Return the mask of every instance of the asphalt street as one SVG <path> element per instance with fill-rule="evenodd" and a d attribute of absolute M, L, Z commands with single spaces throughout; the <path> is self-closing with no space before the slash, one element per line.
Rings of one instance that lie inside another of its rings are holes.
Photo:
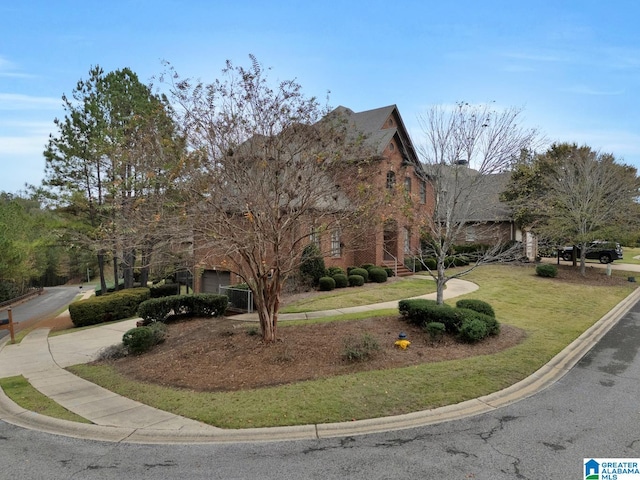
<path fill-rule="evenodd" d="M 41 294 L 30 298 L 26 301 L 11 306 L 13 319 L 18 331 L 27 325 L 31 325 L 48 318 L 65 309 L 76 297 L 82 290 L 77 286 L 59 286 L 45 288 Z M 0 318 L 7 318 L 7 307 L 0 309 Z M 9 334 L 7 330 L 0 330 L 0 339 Z"/>
<path fill-rule="evenodd" d="M 205 479 L 394 479 L 400 476 L 424 479 L 551 479 L 582 478 L 583 457 L 640 458 L 640 359 L 637 352 L 640 339 L 640 305 L 636 304 L 576 366 L 557 383 L 533 396 L 488 414 L 424 427 L 378 434 L 340 438 L 289 442 L 191 445 L 146 445 L 87 441 L 35 432 L 0 422 L 0 478 L 23 479 L 43 478 L 52 479 Z"/>

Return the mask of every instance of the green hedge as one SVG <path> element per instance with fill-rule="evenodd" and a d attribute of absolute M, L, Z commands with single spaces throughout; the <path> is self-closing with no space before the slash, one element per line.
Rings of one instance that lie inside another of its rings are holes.
<path fill-rule="evenodd" d="M 116 291 L 115 283 L 108 283 L 106 284 L 107 288 L 107 293 L 112 293 Z M 95 296 L 102 296 L 103 294 L 102 290 L 100 285 L 96 285 L 95 290 L 94 288 Z M 124 289 L 124 279 L 120 279 L 118 283 L 118 288 L 117 290 L 120 290 Z"/>
<path fill-rule="evenodd" d="M 383 283 L 387 281 L 388 277 L 387 272 L 383 268 L 377 267 L 371 267 L 368 271 L 370 281 L 377 283 Z"/>
<path fill-rule="evenodd" d="M 325 276 L 320 278 L 318 282 L 320 292 L 321 291 L 330 291 L 336 288 L 336 284 L 335 280 L 331 277 L 330 277 Z"/>
<path fill-rule="evenodd" d="M 348 276 L 348 280 L 349 286 L 360 286 L 364 285 L 365 281 L 364 277 L 360 275 L 355 274 L 351 274 Z"/>
<path fill-rule="evenodd" d="M 461 299 L 456 302 L 456 307 L 461 308 L 469 309 L 489 316 L 495 318 L 495 313 L 491 305 L 486 302 L 480 300 L 474 299 Z"/>
<path fill-rule="evenodd" d="M 180 295 L 180 284 L 176 283 L 163 283 L 165 284 L 155 285 L 150 288 L 150 294 L 151 298 L 157 298 L 176 295 Z"/>
<path fill-rule="evenodd" d="M 545 264 L 540 264 L 536 266 L 536 274 L 539 276 L 544 277 L 553 278 L 557 276 L 557 267 L 553 265 Z"/>
<path fill-rule="evenodd" d="M 224 295 L 212 294 L 195 294 L 191 295 L 179 295 L 150 299 L 140 304 L 137 310 L 137 315 L 143 319 L 145 323 L 156 322 L 160 322 L 164 320 L 171 314 L 189 317 L 207 317 L 222 316 L 226 310 L 228 305 L 228 297 Z"/>
<path fill-rule="evenodd" d="M 349 276 L 356 275 L 363 277 L 365 283 L 369 281 L 369 273 L 366 269 L 362 268 L 354 268 L 349 271 Z"/>
<path fill-rule="evenodd" d="M 154 346 L 164 341 L 166 334 L 167 328 L 165 324 L 159 322 L 155 322 L 148 326 L 136 327 L 127 331 L 123 336 L 122 342 L 128 352 L 137 355 L 145 352 L 149 350 Z"/>
<path fill-rule="evenodd" d="M 430 323 L 437 322 L 444 324 L 445 330 L 449 333 L 459 335 L 463 341 L 476 341 L 489 335 L 496 335 L 500 329 L 499 323 L 493 316 L 468 308 L 452 307 L 446 304 L 438 305 L 434 300 L 420 299 L 407 299 L 399 301 L 399 312 L 406 321 L 424 328 Z M 462 333 L 462 326 L 473 321 L 481 322 L 484 326 L 483 330 L 475 324 L 466 326 Z M 481 304 L 473 302 L 470 304 L 476 307 Z M 487 311 L 487 307 L 480 307 Z M 476 338 L 481 334 L 481 338 Z"/>
<path fill-rule="evenodd" d="M 77 327 L 97 324 L 105 322 L 134 317 L 140 304 L 149 299 L 150 293 L 148 288 L 135 288 L 133 289 L 128 289 L 113 293 L 74 302 L 69 305 L 69 311 L 72 322 Z"/>
<path fill-rule="evenodd" d="M 335 282 L 335 288 L 344 288 L 348 286 L 349 285 L 348 281 L 348 277 L 345 274 L 341 273 L 337 273 L 332 276 Z"/>

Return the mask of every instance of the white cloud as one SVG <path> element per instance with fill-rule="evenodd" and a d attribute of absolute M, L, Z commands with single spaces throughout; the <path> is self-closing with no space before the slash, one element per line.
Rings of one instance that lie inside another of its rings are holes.
<path fill-rule="evenodd" d="M 610 96 L 621 95 L 626 92 L 623 90 L 600 90 L 584 85 L 575 85 L 570 87 L 561 89 L 561 91 L 569 93 L 573 93 L 577 94 L 595 96 Z"/>
<path fill-rule="evenodd" d="M 4 93 L 0 93 L 0 110 L 18 110 L 45 109 L 52 110 L 61 108 L 61 101 L 59 98 L 45 97 L 39 97 L 20 94 Z"/>
<path fill-rule="evenodd" d="M 32 78 L 33 75 L 23 73 L 18 71 L 16 65 L 12 62 L 1 56 L 0 57 L 0 77 L 25 78 Z"/>
<path fill-rule="evenodd" d="M 8 136 L 0 137 L 0 156 L 6 157 L 25 156 L 41 156 L 45 148 L 48 138 L 47 133 L 43 135 L 23 136 Z"/>

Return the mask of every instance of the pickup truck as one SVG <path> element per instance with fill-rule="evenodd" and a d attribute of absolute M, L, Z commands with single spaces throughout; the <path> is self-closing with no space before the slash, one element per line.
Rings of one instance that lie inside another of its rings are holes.
<path fill-rule="evenodd" d="M 619 243 L 609 242 L 595 241 L 589 243 L 587 246 L 586 259 L 598 259 L 602 264 L 610 263 L 614 261 L 623 258 L 623 250 Z M 558 255 L 559 257 L 566 261 L 571 261 L 573 257 L 573 247 L 570 246 L 559 248 Z M 581 254 L 581 246 L 577 245 L 576 258 L 579 259 Z"/>

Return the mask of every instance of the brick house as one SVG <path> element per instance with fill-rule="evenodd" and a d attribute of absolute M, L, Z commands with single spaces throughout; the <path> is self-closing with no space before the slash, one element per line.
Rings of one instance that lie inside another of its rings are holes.
<path fill-rule="evenodd" d="M 357 240 L 350 235 L 348 225 L 339 230 L 335 228 L 328 231 L 315 231 L 312 219 L 301 228 L 309 228 L 309 243 L 315 242 L 322 246 L 326 267 L 337 266 L 345 269 L 350 266 L 357 266 L 367 263 L 387 266 L 397 270 L 398 274 L 405 272 L 404 259 L 406 255 L 416 254 L 420 248 L 419 215 L 430 215 L 433 205 L 432 194 L 423 168 L 417 156 L 413 145 L 396 105 L 359 112 L 340 106 L 328 115 L 336 115 L 343 119 L 348 130 L 363 139 L 363 150 L 374 157 L 369 165 L 372 190 L 383 202 L 365 237 Z M 194 288 L 196 292 L 217 292 L 218 285 L 228 285 L 240 281 L 238 276 L 226 269 L 223 260 L 212 261 L 198 255 L 197 244 L 195 250 Z M 349 197 L 350 193 L 346 190 L 343 194 Z"/>

